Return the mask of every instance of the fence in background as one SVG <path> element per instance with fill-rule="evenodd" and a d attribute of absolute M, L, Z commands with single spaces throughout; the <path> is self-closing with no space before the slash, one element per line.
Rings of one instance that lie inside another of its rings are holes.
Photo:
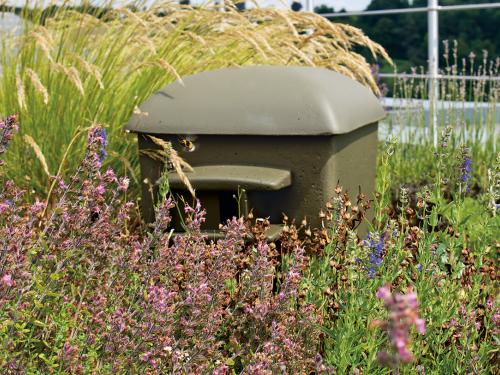
<path fill-rule="evenodd" d="M 331 18 L 355 16 L 371 16 L 410 13 L 418 13 L 427 12 L 428 16 L 428 74 L 422 75 L 413 75 L 392 73 L 388 74 L 380 74 L 381 77 L 394 77 L 405 78 L 410 77 L 425 78 L 429 79 L 429 88 L 428 88 L 430 124 L 436 130 L 437 122 L 437 106 L 439 98 L 439 94 L 438 83 L 440 79 L 483 80 L 499 80 L 499 77 L 485 77 L 463 76 L 443 75 L 439 74 L 439 12 L 475 10 L 500 8 L 500 2 L 480 4 L 472 4 L 441 6 L 438 0 L 428 0 L 428 7 L 422 7 L 395 9 L 356 11 L 336 13 L 323 13 L 321 15 L 327 18 Z M 314 11 L 314 0 L 305 0 L 305 11 Z M 434 139 L 435 143 L 437 143 L 437 138 Z M 434 131 L 435 137 L 438 135 Z"/>
<path fill-rule="evenodd" d="M 439 12 L 472 10 L 500 8 L 500 2 L 480 4 L 457 5 L 443 6 L 439 5 L 438 0 L 428 0 L 428 7 L 422 7 L 395 9 L 356 11 L 336 13 L 323 13 L 321 15 L 327 18 L 331 18 L 355 16 L 371 16 L 397 14 L 412 13 L 417 13 L 428 12 L 428 74 L 425 78 L 430 78 L 431 82 L 443 78 L 458 78 L 458 76 L 441 76 L 439 73 L 439 23 L 438 16 Z M 314 0 L 306 0 L 306 10 L 313 10 L 313 4 Z M 404 75 L 393 73 L 395 74 L 383 74 L 382 77 L 401 77 Z M 477 77 L 469 76 L 460 76 L 459 79 L 477 79 Z M 497 80 L 499 77 L 491 77 L 491 79 Z"/>

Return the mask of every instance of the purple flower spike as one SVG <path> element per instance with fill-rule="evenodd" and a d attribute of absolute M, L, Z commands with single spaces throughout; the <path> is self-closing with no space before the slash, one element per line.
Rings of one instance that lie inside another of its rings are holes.
<path fill-rule="evenodd" d="M 460 169 L 461 177 L 460 175 L 460 180 L 465 186 L 465 191 L 469 191 L 470 190 L 469 186 L 469 182 L 472 176 L 472 157 L 471 157 L 469 149 L 464 147 L 462 151 L 462 163 Z"/>
<path fill-rule="evenodd" d="M 6 152 L 6 150 L 15 133 L 18 131 L 18 124 L 16 115 L 11 115 L 4 120 L 0 122 L 0 155 Z M 0 159 L 0 165 L 4 164 Z"/>
<path fill-rule="evenodd" d="M 368 275 L 372 279 L 374 278 L 378 268 L 379 268 L 383 261 L 383 254 L 385 243 L 385 233 L 381 234 L 375 233 L 370 233 L 365 241 L 365 246 L 370 250 L 369 257 Z"/>

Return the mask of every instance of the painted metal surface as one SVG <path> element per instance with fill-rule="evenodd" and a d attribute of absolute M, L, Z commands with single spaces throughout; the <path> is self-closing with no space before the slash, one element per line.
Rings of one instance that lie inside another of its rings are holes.
<path fill-rule="evenodd" d="M 255 217 L 269 217 L 271 224 L 281 224 L 284 212 L 288 217 L 301 221 L 305 217 L 313 228 L 322 225 L 318 214 L 325 203 L 333 197 L 337 183 L 341 184 L 354 201 L 360 189 L 370 198 L 374 190 L 376 165 L 378 121 L 386 115 L 378 100 L 369 89 L 350 79 L 329 71 L 312 68 L 256 67 L 236 69 L 224 69 L 188 77 L 183 86 L 178 83 L 167 86 L 141 106 L 141 110 L 149 113 L 139 125 L 137 116 L 130 121 L 128 129 L 137 132 L 140 150 L 159 148 L 147 135 L 151 133 L 173 144 L 180 154 L 194 169 L 195 173 L 188 175 L 207 214 L 203 230 L 216 231 L 220 224 L 233 217 L 252 210 Z M 163 170 L 163 164 L 142 153 L 140 160 L 143 185 L 142 207 L 144 219 L 150 223 L 154 218 L 154 202 L 158 180 Z M 187 192 L 177 175 L 171 173 L 170 178 L 173 195 L 180 201 L 193 203 L 193 199 Z M 179 134 L 194 134 L 195 147 L 182 147 Z M 182 219 L 174 214 L 173 223 L 176 230 L 182 230 Z M 235 197 L 241 197 L 244 202 L 237 202 Z"/>
<path fill-rule="evenodd" d="M 291 173 L 289 170 L 274 168 L 243 165 L 209 165 L 194 167 L 192 172 L 185 172 L 193 188 L 199 190 L 234 190 L 235 186 L 248 190 L 257 190 L 261 191 L 274 190 L 274 191 L 282 189 L 291 185 L 292 181 Z M 173 189 L 181 189 L 185 188 L 184 184 L 176 173 L 169 174 L 169 186 Z"/>
<path fill-rule="evenodd" d="M 343 75 L 323 68 L 303 67 L 255 66 L 240 68 L 228 68 L 200 73 L 183 79 L 184 85 L 177 81 L 160 90 L 140 106 L 140 110 L 148 115 L 135 114 L 126 126 L 129 131 L 152 134 L 197 134 L 252 135 L 327 135 L 347 133 L 365 125 L 382 119 L 385 114 L 378 101 L 371 91 L 359 83 Z"/>

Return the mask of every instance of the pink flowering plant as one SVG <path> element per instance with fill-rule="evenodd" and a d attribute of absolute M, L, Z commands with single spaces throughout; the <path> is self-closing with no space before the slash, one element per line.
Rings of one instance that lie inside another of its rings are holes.
<path fill-rule="evenodd" d="M 58 178 L 50 208 L 44 202 L 24 203 L 25 192 L 8 181 L 3 181 L 0 199 L 0 365 L 3 373 L 163 373 L 265 374 L 298 372 L 305 373 L 314 370 L 318 361 L 320 317 L 314 306 L 298 299 L 298 289 L 307 260 L 300 246 L 293 250 L 287 270 L 280 274 L 277 288 L 275 266 L 268 243 L 257 240 L 250 247 L 244 243 L 249 230 L 242 219 L 229 220 L 223 228 L 224 238 L 216 242 L 208 242 L 199 229 L 206 216 L 199 203 L 185 208 L 187 231 L 184 236 L 175 236 L 168 230 L 173 202 L 168 198 L 161 200 L 156 209 L 156 220 L 148 234 L 131 233 L 127 224 L 135 206 L 124 199 L 129 179 L 117 177 L 112 170 L 101 170 L 105 155 L 106 131 L 97 125 L 89 131 L 85 157 L 74 175 L 67 181 Z M 17 129 L 17 119 L 13 115 L 0 123 L 1 154 Z M 241 257 L 246 259 L 246 267 L 241 267 Z"/>
<path fill-rule="evenodd" d="M 412 362 L 414 358 L 409 349 L 410 339 L 410 330 L 414 325 L 417 329 L 418 333 L 425 334 L 425 321 L 419 317 L 418 310 L 418 303 L 416 294 L 410 287 L 406 294 L 392 293 L 389 286 L 383 286 L 378 289 L 376 296 L 383 301 L 385 306 L 389 312 L 389 316 L 387 320 L 373 321 L 372 324 L 380 327 L 387 332 L 389 338 L 393 353 L 385 351 L 379 352 L 378 357 L 379 361 L 383 364 L 392 367 L 396 367 L 401 363 L 408 363 Z"/>
<path fill-rule="evenodd" d="M 138 224 L 136 204 L 127 201 L 135 196 L 128 190 L 129 180 L 105 168 L 107 137 L 105 128 L 96 125 L 89 130 L 85 154 L 71 178 L 53 177 L 50 196 L 42 199 L 15 184 L 4 177 L 0 167 L 0 373 L 73 374 L 168 374 L 358 374 L 495 373 L 498 366 L 499 319 L 498 300 L 498 216 L 490 208 L 498 187 L 499 163 L 491 167 L 488 194 L 475 196 L 474 174 L 482 159 L 470 158 L 469 149 L 461 148 L 446 190 L 438 188 L 447 171 L 441 168 L 432 186 L 392 188 L 399 196 L 390 192 L 391 174 L 388 161 L 397 145 L 388 144 L 379 171 L 379 190 L 374 203 L 359 190 L 356 200 L 339 185 L 332 198 L 319 213 L 321 228 L 310 228 L 306 219 L 299 223 L 285 218 L 280 240 L 271 242 L 265 238 L 269 221 L 235 217 L 222 225 L 223 238 L 210 243 L 200 229 L 206 215 L 199 202 L 183 207 L 186 232 L 182 237 L 171 233 L 171 211 L 177 208 L 168 193 L 165 177 L 161 178 L 154 222 L 147 229 Z M 0 121 L 0 161 L 19 128 L 16 115 Z M 375 220 L 368 222 L 365 215 L 373 203 Z"/>

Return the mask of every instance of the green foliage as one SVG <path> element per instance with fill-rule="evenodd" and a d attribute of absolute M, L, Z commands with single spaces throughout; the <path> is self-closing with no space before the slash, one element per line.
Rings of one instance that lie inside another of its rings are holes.
<path fill-rule="evenodd" d="M 498 293 L 497 258 L 500 222 L 497 213 L 500 187 L 498 175 L 500 157 L 497 124 L 498 83 L 469 83 L 473 97 L 467 97 L 464 83 L 442 81 L 441 96 L 457 102 L 446 109 L 442 101 L 438 103 L 440 111 L 436 128 L 429 128 L 424 108 L 398 109 L 389 121 L 387 141 L 380 142 L 373 221 L 370 226 L 373 240 L 358 237 L 353 232 L 343 241 L 332 241 L 326 247 L 323 254 L 313 259 L 304 285 L 308 297 L 324 310 L 325 323 L 324 359 L 341 373 L 354 373 L 358 370 L 372 374 L 389 374 L 396 370 L 380 367 L 376 355 L 389 341 L 370 323 L 383 318 L 383 307 L 374 295 L 379 287 L 389 283 L 398 292 L 413 286 L 420 302 L 420 317 L 428 323 L 425 336 L 410 335 L 413 341 L 411 350 L 416 359 L 413 363 L 400 366 L 397 371 L 402 374 L 427 373 L 494 373 L 498 355 Z M 425 95 L 427 81 L 401 80 L 395 83 L 397 96 L 409 99 Z M 467 116 L 462 105 L 467 100 L 490 103 L 483 109 L 476 108 Z M 381 248 L 381 263 L 376 267 L 371 263 L 377 259 L 373 254 L 379 243 Z M 334 224 L 329 237 L 336 239 Z M 450 65 L 450 70 L 462 70 L 455 65 Z M 370 278 L 371 268 L 377 272 Z"/>
<path fill-rule="evenodd" d="M 490 212 L 483 196 L 473 198 L 468 194 L 454 192 L 451 200 L 442 195 L 429 198 L 427 210 L 420 208 L 422 220 L 415 220 L 416 214 L 400 213 L 396 203 L 391 203 L 390 191 L 378 199 L 386 203 L 375 207 L 385 208 L 382 221 L 392 218 L 398 221 L 398 234 L 385 241 L 383 262 L 374 278 L 369 280 L 366 259 L 367 241 L 348 240 L 345 244 L 328 245 L 323 256 L 311 261 L 310 272 L 304 284 L 310 298 L 323 308 L 327 317 L 326 324 L 325 360 L 342 373 L 352 372 L 356 368 L 371 374 L 390 373 L 377 364 L 377 353 L 385 342 L 376 329 L 371 327 L 370 322 L 382 316 L 382 306 L 375 298 L 376 289 L 389 282 L 396 290 L 404 290 L 409 285 L 413 285 L 420 301 L 420 316 L 427 322 L 427 331 L 424 337 L 413 337 L 412 351 L 417 359 L 414 363 L 398 368 L 401 374 L 413 374 L 419 368 L 427 373 L 494 373 L 496 353 L 495 332 L 492 328 L 493 315 L 497 313 L 497 283 L 494 272 L 488 272 L 488 266 L 495 267 L 500 220 Z M 391 185 L 392 174 L 388 173 L 378 177 L 386 181 L 378 181 L 382 186 Z M 420 209 L 413 203 L 414 212 Z M 378 231 L 382 230 L 383 223 L 378 225 Z M 415 199 L 417 194 L 413 193 L 409 197 Z M 427 181 L 431 184 L 437 181 Z"/>
<path fill-rule="evenodd" d="M 462 103 L 467 100 L 492 103 L 486 112 L 475 111 L 471 119 L 456 109 L 446 110 L 447 117 L 427 133 L 424 110 L 405 118 L 403 125 L 412 125 L 412 132 L 394 132 L 398 137 L 380 143 L 377 179 L 377 194 L 373 201 L 374 221 L 368 224 L 372 233 L 369 239 L 346 224 L 345 207 L 353 207 L 337 193 L 318 243 L 290 235 L 268 249 L 264 242 L 247 253 L 238 245 L 233 248 L 240 257 L 231 272 L 199 258 L 190 258 L 195 250 L 203 254 L 226 254 L 231 242 L 208 245 L 197 235 L 178 240 L 176 247 L 168 245 L 173 233 L 166 229 L 168 214 L 161 217 L 165 222 L 147 237 L 126 227 L 117 213 L 122 202 L 115 199 L 112 206 L 103 198 L 97 201 L 106 214 L 98 217 L 98 224 L 88 221 L 98 193 L 86 193 L 83 202 L 74 191 L 70 211 L 78 213 L 77 220 L 69 220 L 56 208 L 49 212 L 56 221 L 51 230 L 58 236 L 47 236 L 34 221 L 30 232 L 19 230 L 13 240 L 7 235 L 0 237 L 0 243 L 12 249 L 28 236 L 31 246 L 23 263 L 7 257 L 22 294 L 11 293 L 8 280 L 1 279 L 0 286 L 8 297 L 0 310 L 0 363 L 14 365 L 12 358 L 30 359 L 24 364 L 33 373 L 62 372 L 74 368 L 84 373 L 123 373 L 155 368 L 144 360 L 138 361 L 139 356 L 154 350 L 157 357 L 165 359 L 165 349 L 156 346 L 169 327 L 174 338 L 188 347 L 192 343 L 177 331 L 183 316 L 176 307 L 174 324 L 164 325 L 173 314 L 163 313 L 153 326 L 142 326 L 153 297 L 178 282 L 177 290 L 188 291 L 183 282 L 196 278 L 203 286 L 206 263 L 214 266 L 219 305 L 201 301 L 198 308 L 217 309 L 212 320 L 201 314 L 200 326 L 219 321 L 215 334 L 217 345 L 199 340 L 207 354 L 217 346 L 223 363 L 206 354 L 206 362 L 229 367 L 237 374 L 246 363 L 236 354 L 247 344 L 247 358 L 253 358 L 259 347 L 245 341 L 250 331 L 257 341 L 263 331 L 257 328 L 264 300 L 273 301 L 277 317 L 283 311 L 297 319 L 296 307 L 314 303 L 321 316 L 321 342 L 318 348 L 325 364 L 342 373 L 392 374 L 439 373 L 495 373 L 498 361 L 498 289 L 497 262 L 500 217 L 498 213 L 500 157 L 495 125 L 498 86 L 474 83 L 471 90 L 463 90 L 459 83 L 444 82 L 441 88 L 443 94 Z M 126 30 L 97 52 L 105 90 L 100 89 L 96 75 L 80 76 L 85 95 L 80 94 L 74 72 L 53 70 L 39 42 L 44 30 L 27 24 L 28 29 L 42 34 L 32 36 L 18 61 L 20 66 L 33 67 L 50 94 L 48 104 L 28 73 L 21 79 L 26 91 L 26 109 L 20 111 L 28 133 L 41 144 L 50 173 L 56 174 L 56 169 L 70 170 L 76 164 L 81 130 L 95 121 L 105 121 L 110 131 L 110 150 L 123 155 L 122 171 L 134 170 L 133 142 L 125 141 L 120 129 L 135 105 L 160 86 L 176 78 L 166 64 L 131 73 L 128 65 L 142 49 L 127 46 L 137 37 L 132 30 L 142 30 L 141 22 L 125 11 L 121 13 L 133 29 L 123 29 L 111 18 L 102 26 L 116 32 Z M 428 327 L 424 337 L 409 331 L 414 362 L 392 369 L 382 368 L 376 355 L 391 342 L 374 323 L 388 316 L 375 292 L 388 283 L 398 292 L 412 285 L 420 303 L 419 314 Z M 224 66 L 227 57 L 242 64 L 261 61 L 252 46 L 234 50 L 234 45 L 211 43 L 216 53 L 205 60 L 175 31 L 155 41 L 158 54 L 181 65 L 180 75 L 211 67 Z M 21 179 L 29 168 L 35 170 L 27 182 L 34 190 L 45 191 L 48 179 L 38 167 L 43 159 L 32 146 L 19 142 L 12 144 L 10 176 Z M 0 112 L 20 107 L 15 68 L 7 64 L 13 55 L 4 55 Z M 412 97 L 416 91 L 422 98 L 426 82 L 396 81 L 401 96 Z M 84 42 L 71 45 L 70 27 L 61 20 L 58 38 L 69 51 L 88 48 Z M 285 310 L 276 292 L 295 280 L 299 270 L 302 276 L 296 295 L 294 286 Z M 288 250 L 303 247 L 309 256 L 307 268 L 297 270 Z M 125 318 L 118 310 L 132 311 L 133 330 L 120 332 L 113 325 Z M 207 36 L 203 22 L 188 17 L 178 22 Z M 261 264 L 262 270 L 257 288 L 247 263 Z M 93 307 L 101 313 L 93 337 L 81 328 L 97 324 Z M 168 194 L 168 178 L 159 181 L 163 204 Z M 10 216 L 22 221 L 28 216 L 22 207 L 19 212 Z M 5 234 L 15 226 L 0 219 Z M 92 296 L 98 291 L 107 297 L 104 304 Z M 22 264 L 30 273 L 29 279 L 21 272 L 14 273 Z M 119 231 L 103 236 L 105 224 Z M 76 347 L 82 360 L 70 362 Z M 317 341 L 317 331 L 313 332 L 304 342 Z M 234 231 L 243 230 L 242 221 L 234 222 Z M 174 255 L 177 263 L 175 268 L 166 268 Z M 274 320 L 266 312 L 266 330 Z M 228 312 L 233 313 L 233 321 L 221 319 Z M 65 225 L 73 225 L 75 229 L 64 234 Z M 305 345 L 307 356 L 317 348 Z M 468 172 L 466 158 L 472 161 L 472 171 Z M 125 349 L 111 348 L 118 341 Z M 140 242 L 143 253 L 134 254 Z M 175 302 L 183 308 L 185 297 Z M 292 335 L 303 338 L 299 328 Z M 67 237 L 74 241 L 67 250 Z M 294 247 L 285 245 L 292 237 Z M 68 147 L 75 138 L 75 150 Z M 108 193 L 118 193 L 115 185 Z M 313 358 L 306 358 L 309 369 Z M 126 368 L 132 361 L 137 368 Z M 473 92 L 472 99 L 462 93 Z M 141 259 L 138 268 L 134 255 Z M 2 204 L 11 198 L 2 196 Z M 297 352 L 292 347 L 287 356 Z M 473 131 L 466 137 L 465 128 Z M 91 32 L 84 39 L 95 37 Z M 145 338 L 135 336 L 141 331 Z"/>
<path fill-rule="evenodd" d="M 427 13 L 413 13 L 411 14 L 345 17 L 341 20 L 365 31 L 367 35 L 382 44 L 387 50 L 393 59 L 411 62 L 411 66 L 425 66 L 427 59 Z M 457 40 L 462 49 L 459 58 L 466 57 L 470 51 L 480 55 L 484 49 L 493 57 L 500 56 L 500 41 L 498 37 L 498 26 L 500 22 L 500 9 L 486 9 L 484 10 L 475 10 L 444 12 L 439 14 L 440 34 L 440 40 Z M 427 7 L 427 0 L 372 0 L 366 10 L 374 10 L 419 7 Z M 462 4 L 471 4 L 471 0 L 440 0 L 439 4 L 443 6 Z M 322 5 L 315 8 L 317 13 L 328 13 L 341 10 L 330 8 Z M 407 63 L 397 64 L 400 71 L 409 71 Z M 494 3 L 496 0 L 479 0 L 472 3 Z M 441 66 L 446 62 L 441 58 Z"/>

